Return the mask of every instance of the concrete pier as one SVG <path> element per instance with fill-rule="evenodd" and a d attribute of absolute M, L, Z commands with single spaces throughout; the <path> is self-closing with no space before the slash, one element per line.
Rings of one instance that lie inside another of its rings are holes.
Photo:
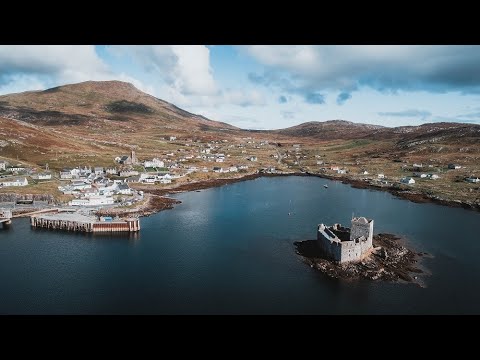
<path fill-rule="evenodd" d="M 10 225 L 11 223 L 12 214 L 11 210 L 2 208 L 1 210 L 0 208 L 0 223 L 2 223 L 4 227 Z"/>
<path fill-rule="evenodd" d="M 133 218 L 115 221 L 98 221 L 96 217 L 84 215 L 77 213 L 60 213 L 56 214 L 49 214 L 35 215 L 30 218 L 32 227 L 65 230 L 69 231 L 92 232 L 138 232 L 140 229 L 140 223 L 139 219 Z"/>

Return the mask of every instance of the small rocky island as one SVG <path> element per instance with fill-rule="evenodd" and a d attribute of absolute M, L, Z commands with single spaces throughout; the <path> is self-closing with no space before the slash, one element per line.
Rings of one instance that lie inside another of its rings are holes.
<path fill-rule="evenodd" d="M 390 234 L 381 234 L 373 235 L 373 220 L 362 217 L 353 217 L 351 229 L 337 224 L 328 227 L 323 224 L 318 225 L 317 234 L 317 240 L 310 240 L 295 242 L 297 254 L 301 255 L 306 263 L 331 277 L 346 279 L 356 279 L 363 278 L 374 280 L 418 282 L 418 275 L 423 272 L 418 266 L 418 259 L 427 253 L 417 253 L 402 245 L 401 240 L 398 236 Z"/>

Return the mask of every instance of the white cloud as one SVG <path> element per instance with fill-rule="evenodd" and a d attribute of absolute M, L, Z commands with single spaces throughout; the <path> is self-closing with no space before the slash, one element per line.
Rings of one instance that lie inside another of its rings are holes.
<path fill-rule="evenodd" d="M 257 78 L 267 84 L 272 84 L 290 91 L 303 93 L 314 90 L 332 90 L 351 91 L 363 85 L 379 90 L 424 90 L 436 92 L 453 91 L 480 92 L 480 46 L 423 46 L 419 45 L 401 46 L 380 45 L 376 46 L 262 46 L 255 45 L 240 48 L 268 68 L 264 75 L 253 75 L 251 79 Z M 290 80 L 285 83 L 285 77 Z M 283 77 L 283 83 L 279 82 Z"/>
<path fill-rule="evenodd" d="M 116 74 L 111 71 L 109 67 L 96 53 L 94 46 L 85 45 L 21 46 L 0 46 L 0 94 L 4 94 L 32 90 L 42 90 L 54 86 L 91 80 L 117 80 L 129 82 L 141 90 L 151 94 L 155 93 L 154 87 L 146 84 L 124 73 Z"/>
<path fill-rule="evenodd" d="M 108 73 L 108 67 L 96 54 L 94 46 L 88 45 L 40 45 L 26 46 L 8 45 L 6 46 L 0 46 L 0 73 L 5 74 L 17 73 L 28 74 L 36 74 L 40 75 L 45 74 L 57 76 L 63 80 L 71 82 L 89 80 L 95 75 Z"/>
<path fill-rule="evenodd" d="M 189 46 L 181 45 L 172 46 L 172 51 L 177 57 L 177 62 L 174 71 L 176 77 L 175 86 L 183 92 L 187 94 L 200 95 L 213 95 L 217 92 L 217 88 L 213 76 L 212 70 L 210 66 L 210 57 L 209 50 L 206 46 L 194 45 Z"/>
<path fill-rule="evenodd" d="M 184 95 L 207 96 L 215 95 L 218 91 L 210 64 L 210 51 L 206 46 L 200 45 L 143 45 L 139 46 L 108 46 L 110 53 L 117 56 L 128 56 L 132 58 L 145 70 L 154 76 L 158 76 L 176 91 Z"/>

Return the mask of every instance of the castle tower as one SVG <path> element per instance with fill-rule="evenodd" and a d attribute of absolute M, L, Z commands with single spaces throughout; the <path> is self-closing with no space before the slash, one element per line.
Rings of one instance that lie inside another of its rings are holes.
<path fill-rule="evenodd" d="M 131 160 L 132 164 L 135 164 L 133 165 L 137 164 L 137 159 L 135 153 L 135 152 L 133 149 L 131 152 Z"/>
<path fill-rule="evenodd" d="M 374 223 L 373 219 L 367 219 L 364 217 L 353 217 L 351 221 L 351 225 L 350 240 L 351 241 L 355 240 L 363 236 L 367 241 L 367 243 L 371 246 L 373 238 L 373 223 Z"/>

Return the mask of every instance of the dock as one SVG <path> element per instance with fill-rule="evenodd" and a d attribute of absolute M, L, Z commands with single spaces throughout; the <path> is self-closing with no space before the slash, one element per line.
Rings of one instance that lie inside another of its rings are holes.
<path fill-rule="evenodd" d="M 35 228 L 42 228 L 62 230 L 93 233 L 104 232 L 138 232 L 140 229 L 140 220 L 137 218 L 130 218 L 123 220 L 98 220 L 96 216 L 84 215 L 76 212 L 74 213 L 38 214 L 30 216 L 31 226 Z"/>
<path fill-rule="evenodd" d="M 1 222 L 3 226 L 7 226 L 11 224 L 12 213 L 11 210 L 2 208 L 1 210 L 0 208 L 0 224 Z"/>

